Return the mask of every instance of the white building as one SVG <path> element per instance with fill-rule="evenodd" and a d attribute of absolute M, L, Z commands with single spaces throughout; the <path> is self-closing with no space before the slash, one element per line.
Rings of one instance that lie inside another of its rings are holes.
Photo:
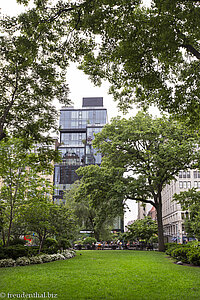
<path fill-rule="evenodd" d="M 162 199 L 163 207 L 162 205 L 163 223 L 165 239 L 165 242 L 170 242 L 175 241 L 178 243 L 183 243 L 186 239 L 186 233 L 184 230 L 184 218 L 186 218 L 189 212 L 181 210 L 181 205 L 174 201 L 173 200 L 173 196 L 175 193 L 178 194 L 182 191 L 186 191 L 191 188 L 200 188 L 200 171 L 194 170 L 190 170 L 186 171 L 180 171 L 179 176 L 164 188 L 162 192 Z"/>

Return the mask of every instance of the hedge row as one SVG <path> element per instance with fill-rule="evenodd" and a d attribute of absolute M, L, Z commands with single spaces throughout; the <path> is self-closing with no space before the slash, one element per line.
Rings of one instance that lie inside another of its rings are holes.
<path fill-rule="evenodd" d="M 64 251 L 60 251 L 60 253 L 54 254 L 48 255 L 50 254 L 44 254 L 37 256 L 30 257 L 30 258 L 25 256 L 17 258 L 16 260 L 10 258 L 8 259 L 4 259 L 0 260 L 0 267 L 9 267 L 20 266 L 24 266 L 32 264 L 38 264 L 50 262 L 58 260 L 63 260 L 71 258 L 75 256 L 75 251 L 73 250 L 62 250 Z"/>
<path fill-rule="evenodd" d="M 192 264 L 198 266 L 200 266 L 200 243 L 198 242 L 192 242 L 185 245 L 178 245 L 176 244 L 168 245 L 166 252 L 166 253 L 178 261 L 180 261 L 184 263 Z"/>

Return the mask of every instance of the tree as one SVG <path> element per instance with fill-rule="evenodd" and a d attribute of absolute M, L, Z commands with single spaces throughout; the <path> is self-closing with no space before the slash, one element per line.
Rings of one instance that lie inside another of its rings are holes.
<path fill-rule="evenodd" d="M 92 230 L 96 239 L 99 240 L 102 238 L 107 228 L 108 228 L 112 225 L 115 218 L 123 214 L 123 198 L 121 198 L 119 192 L 117 196 L 115 193 L 115 200 L 108 195 L 107 190 L 108 185 L 111 185 L 111 181 L 114 185 L 114 182 L 110 180 L 113 178 L 114 180 L 114 171 L 110 169 L 110 174 L 103 169 L 96 165 L 91 165 L 86 167 L 82 167 L 77 170 L 78 176 L 83 176 L 78 184 L 76 183 L 65 195 L 66 205 L 73 209 L 79 221 L 79 226 Z M 109 202 L 107 200 L 109 196 Z"/>
<path fill-rule="evenodd" d="M 0 144 L 0 176 L 2 185 L 0 189 L 0 200 L 1 210 L 3 210 L 2 229 L 2 233 L 4 244 L 9 244 L 13 225 L 19 212 L 20 206 L 24 204 L 25 199 L 28 199 L 36 194 L 38 190 L 42 190 L 46 193 L 50 194 L 52 188 L 47 180 L 41 176 L 41 173 L 49 174 L 53 171 L 52 164 L 52 159 L 55 158 L 54 152 L 48 151 L 45 154 L 45 149 L 41 152 L 44 154 L 40 156 L 40 152 L 35 154 L 34 147 L 28 150 L 24 147 L 24 143 L 22 139 L 13 139 L 8 140 L 4 139 Z"/>
<path fill-rule="evenodd" d="M 72 2 L 58 1 L 53 5 L 47 0 L 36 0 L 32 1 L 32 8 L 27 8 L 29 0 L 18 0 L 17 2 L 25 5 L 27 9 L 25 12 L 15 17 L 1 16 L 0 23 L 0 94 L 1 101 L 0 110 L 0 141 L 10 132 L 16 136 L 17 134 L 26 138 L 31 138 L 36 141 L 46 138 L 46 133 L 53 129 L 57 129 L 57 111 L 53 103 L 55 99 L 66 105 L 70 103 L 68 96 L 68 86 L 66 82 L 67 67 L 70 60 L 76 60 L 79 55 L 89 50 L 89 44 L 85 45 L 83 36 L 78 39 L 74 32 L 79 22 L 79 15 L 85 8 L 85 0 L 82 4 L 77 1 Z"/>
<path fill-rule="evenodd" d="M 88 74 L 95 84 L 100 84 L 102 79 L 108 80 L 111 84 L 110 91 L 118 102 L 121 109 L 125 110 L 133 104 L 131 103 L 137 103 L 141 106 L 146 107 L 151 104 L 158 106 L 162 110 L 167 111 L 184 119 L 190 118 L 191 124 L 199 126 L 200 107 L 199 90 L 200 86 L 199 73 L 200 46 L 199 42 L 200 38 L 200 25 L 198 21 L 200 14 L 199 6 L 200 2 L 195 0 L 187 1 L 180 0 L 174 1 L 168 0 L 164 1 L 160 0 L 151 0 L 151 7 L 147 7 L 142 0 L 132 0 L 128 1 L 124 0 L 103 1 L 92 1 L 88 10 L 82 18 L 79 27 L 83 30 L 88 30 L 94 37 L 98 35 L 101 39 L 96 39 L 96 47 L 91 52 L 86 54 L 82 62 L 81 69 Z"/>
<path fill-rule="evenodd" d="M 77 232 L 77 219 L 75 214 L 72 209 L 70 209 L 63 205 L 58 204 L 54 204 L 52 211 L 50 215 L 50 223 L 54 226 L 54 230 L 52 233 L 56 238 L 59 241 L 66 239 L 67 240 L 73 240 Z"/>
<path fill-rule="evenodd" d="M 21 207 L 20 211 L 18 215 L 18 223 L 21 223 L 21 226 L 24 228 L 25 232 L 35 233 L 39 240 L 40 244 L 39 249 L 39 254 L 43 247 L 46 238 L 54 236 L 57 237 L 58 240 L 62 238 L 72 239 L 74 235 L 75 227 L 76 229 L 74 216 L 71 211 L 60 205 L 52 203 L 49 198 L 48 194 L 46 194 L 44 190 L 37 190 L 37 192 L 29 199 L 25 201 Z"/>
<path fill-rule="evenodd" d="M 109 170 L 109 168 L 120 168 L 124 170 L 124 181 L 125 191 L 123 190 L 126 199 L 130 199 L 140 201 L 144 203 L 149 203 L 154 206 L 157 212 L 159 250 L 164 251 L 163 225 L 162 222 L 162 191 L 165 185 L 175 178 L 178 174 L 180 170 L 185 170 L 192 168 L 192 164 L 198 157 L 198 152 L 195 151 L 198 138 L 195 133 L 189 132 L 187 127 L 182 124 L 175 121 L 171 118 L 164 117 L 153 119 L 150 115 L 140 112 L 135 117 L 128 120 L 117 118 L 113 119 L 111 124 L 107 124 L 100 133 L 96 135 L 93 145 L 96 148 L 104 155 L 102 165 Z M 105 197 L 107 204 L 109 201 L 109 197 Z M 96 197 L 90 195 L 94 193 L 92 190 L 89 197 Z M 97 184 L 99 190 L 102 184 Z M 101 188 L 106 190 L 106 186 Z M 102 196 L 102 201 L 105 199 Z"/>
<path fill-rule="evenodd" d="M 187 211 L 186 212 L 186 217 L 184 221 L 185 229 L 186 232 L 189 237 L 193 237 L 195 236 L 199 241 L 200 239 L 200 192 L 193 188 L 187 191 L 181 192 L 179 193 L 181 194 L 175 194 L 174 196 L 174 200 L 181 204 L 182 209 Z"/>
<path fill-rule="evenodd" d="M 148 243 L 151 239 L 153 237 L 157 234 L 158 230 L 156 222 L 149 217 L 145 217 L 144 219 L 137 220 L 132 223 L 131 225 L 127 226 L 128 231 L 126 234 L 126 238 L 133 240 L 139 241 L 142 240 L 146 242 L 144 243 Z"/>

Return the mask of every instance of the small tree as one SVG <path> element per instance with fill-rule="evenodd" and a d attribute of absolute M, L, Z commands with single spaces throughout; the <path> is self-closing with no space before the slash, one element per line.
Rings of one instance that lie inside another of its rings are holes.
<path fill-rule="evenodd" d="M 83 176 L 79 183 L 75 183 L 70 190 L 67 191 L 65 195 L 66 203 L 67 207 L 71 207 L 76 215 L 79 223 L 80 228 L 86 228 L 93 231 L 96 239 L 99 240 L 104 236 L 106 231 L 112 224 L 114 219 L 117 215 L 121 215 L 123 211 L 123 206 L 116 205 L 116 203 L 110 201 L 106 203 L 106 176 L 105 178 L 106 173 L 104 169 L 99 170 L 99 166 L 95 165 L 91 165 L 86 168 L 82 167 L 77 170 L 78 175 Z M 124 202 L 123 201 L 118 194 L 118 201 Z M 105 184 L 105 190 L 101 189 Z M 108 180 L 108 174 L 107 177 Z"/>
<path fill-rule="evenodd" d="M 30 200 L 26 201 L 20 211 L 20 215 L 18 220 L 22 225 L 26 232 L 36 233 L 36 235 L 39 239 L 40 245 L 39 250 L 39 254 L 42 249 L 45 241 L 47 237 L 55 236 L 58 240 L 64 238 L 73 239 L 75 230 L 76 229 L 75 220 L 74 216 L 71 211 L 62 206 L 53 203 L 49 201 L 49 197 L 45 195 L 45 190 L 41 191 L 38 191 Z"/>
<path fill-rule="evenodd" d="M 150 242 L 151 239 L 157 235 L 158 231 L 157 223 L 149 217 L 145 217 L 144 219 L 137 220 L 132 223 L 131 225 L 127 226 L 128 231 L 126 234 L 126 238 L 137 241 L 143 240 L 146 243 Z"/>
<path fill-rule="evenodd" d="M 4 212 L 2 220 L 2 235 L 4 244 L 9 244 L 13 226 L 19 213 L 20 207 L 24 204 L 27 199 L 29 199 L 38 193 L 38 190 L 43 191 L 45 186 L 45 190 L 44 192 L 46 195 L 51 193 L 51 188 L 48 182 L 40 176 L 40 172 L 44 172 L 47 174 L 51 174 L 52 170 L 52 159 L 56 157 L 50 149 L 50 151 L 35 153 L 32 148 L 26 149 L 24 145 L 26 143 L 21 139 L 1 140 L 0 147 L 0 175 L 2 183 L 0 191 L 1 208 Z"/>

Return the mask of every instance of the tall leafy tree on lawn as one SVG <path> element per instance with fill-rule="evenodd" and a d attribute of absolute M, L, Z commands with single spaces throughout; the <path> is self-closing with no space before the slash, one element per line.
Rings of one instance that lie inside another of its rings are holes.
<path fill-rule="evenodd" d="M 111 123 L 106 125 L 100 133 L 96 135 L 93 144 L 103 155 L 102 167 L 107 168 L 107 171 L 114 168 L 121 168 L 124 172 L 123 182 L 121 179 L 115 181 L 114 177 L 119 178 L 117 175 L 113 177 L 112 182 L 116 182 L 114 190 L 111 184 L 99 184 L 93 185 L 93 189 L 88 188 L 87 183 L 84 187 L 86 191 L 91 199 L 95 198 L 95 193 L 101 193 L 101 191 L 106 191 L 108 197 L 102 197 L 100 201 L 108 203 L 113 191 L 116 195 L 118 185 L 118 191 L 124 193 L 125 198 L 140 201 L 144 203 L 149 203 L 154 206 L 157 212 L 159 250 L 164 252 L 163 222 L 162 224 L 162 191 L 166 184 L 173 180 L 180 170 L 186 170 L 193 167 L 193 163 L 197 161 L 199 155 L 196 149 L 198 141 L 198 137 L 197 133 L 190 132 L 185 124 L 176 122 L 172 118 L 168 118 L 164 116 L 160 118 L 154 118 L 150 115 L 140 111 L 136 116 L 127 120 L 126 119 L 114 118 Z M 92 181 L 94 176 L 98 179 L 98 174 L 93 176 L 91 172 L 89 180 Z M 88 171 L 84 171 L 78 175 L 83 175 Z"/>

